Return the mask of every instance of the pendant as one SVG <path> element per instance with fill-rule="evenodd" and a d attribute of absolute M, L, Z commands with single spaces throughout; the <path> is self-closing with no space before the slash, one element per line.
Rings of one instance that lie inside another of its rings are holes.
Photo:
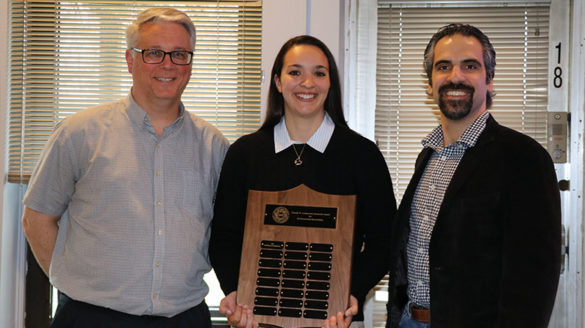
<path fill-rule="evenodd" d="M 294 160 L 294 164 L 297 166 L 303 165 L 301 164 L 303 163 L 302 160 L 300 158 L 298 158 Z"/>

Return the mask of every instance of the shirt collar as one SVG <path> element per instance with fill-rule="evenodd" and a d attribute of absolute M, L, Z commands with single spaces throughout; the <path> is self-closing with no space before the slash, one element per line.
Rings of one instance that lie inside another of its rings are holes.
<path fill-rule="evenodd" d="M 335 125 L 326 111 L 324 117 L 324 118 L 319 127 L 307 142 L 308 145 L 323 154 L 327 146 L 334 131 Z M 300 143 L 290 139 L 285 122 L 285 116 L 283 116 L 278 124 L 274 128 L 274 134 L 275 154 L 289 147 L 294 143 Z"/>
<path fill-rule="evenodd" d="M 490 115 L 488 111 L 485 111 L 468 127 L 460 137 L 454 144 L 463 145 L 467 148 L 472 147 L 476 144 L 478 138 L 485 128 L 487 120 Z M 443 126 L 439 125 L 426 137 L 422 141 L 423 148 L 430 147 L 434 149 L 440 149 L 443 147 L 444 137 L 442 131 L 442 127 Z"/>
<path fill-rule="evenodd" d="M 148 129 L 152 129 L 154 131 L 150 122 L 150 119 L 146 112 L 137 104 L 130 93 L 126 100 L 128 101 L 127 112 L 128 116 L 133 123 L 140 127 L 144 126 Z M 173 129 L 183 120 L 185 113 L 184 105 L 180 101 L 179 115 L 177 119 L 170 126 L 165 128 L 165 130 L 169 129 Z"/>

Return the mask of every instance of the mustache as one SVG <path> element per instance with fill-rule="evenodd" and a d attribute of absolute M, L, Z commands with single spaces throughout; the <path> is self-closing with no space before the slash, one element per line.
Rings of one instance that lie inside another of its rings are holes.
<path fill-rule="evenodd" d="M 474 90 L 474 88 L 468 85 L 460 83 L 454 84 L 456 83 L 447 83 L 449 84 L 442 85 L 439 89 L 439 93 L 441 93 L 445 92 L 446 89 L 453 90 L 465 90 L 473 92 Z"/>

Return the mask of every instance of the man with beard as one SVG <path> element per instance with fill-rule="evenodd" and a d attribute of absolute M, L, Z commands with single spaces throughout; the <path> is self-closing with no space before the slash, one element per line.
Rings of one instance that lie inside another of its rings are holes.
<path fill-rule="evenodd" d="M 441 108 L 440 125 L 422 141 L 424 148 L 416 160 L 415 172 L 401 202 L 393 228 L 387 327 L 547 327 L 554 303 L 560 269 L 560 199 L 554 167 L 548 153 L 535 141 L 527 136 L 498 124 L 487 110 L 491 106 L 495 63 L 495 52 L 487 36 L 471 25 L 452 24 L 440 29 L 431 39 L 425 51 L 424 64 L 428 79 L 428 92 Z"/>

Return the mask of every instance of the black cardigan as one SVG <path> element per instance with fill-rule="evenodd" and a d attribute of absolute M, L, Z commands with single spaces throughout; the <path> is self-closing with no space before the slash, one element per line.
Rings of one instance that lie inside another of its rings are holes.
<path fill-rule="evenodd" d="M 323 154 L 307 145 L 302 154 L 303 164 L 299 166 L 293 165 L 296 155 L 292 146 L 276 154 L 274 150 L 273 129 L 264 129 L 238 139 L 228 150 L 221 173 L 216 197 L 210 244 L 210 259 L 223 291 L 226 295 L 237 289 L 248 190 L 276 191 L 289 189 L 302 184 L 320 192 L 332 194 L 357 194 L 354 260 L 352 271 L 352 283 L 351 294 L 358 298 L 360 313 L 354 319 L 361 319 L 364 299 L 368 292 L 387 272 L 389 260 L 389 246 L 390 226 L 396 210 L 396 204 L 388 168 L 382 155 L 374 143 L 347 128 L 336 126 L 327 148 Z"/>

